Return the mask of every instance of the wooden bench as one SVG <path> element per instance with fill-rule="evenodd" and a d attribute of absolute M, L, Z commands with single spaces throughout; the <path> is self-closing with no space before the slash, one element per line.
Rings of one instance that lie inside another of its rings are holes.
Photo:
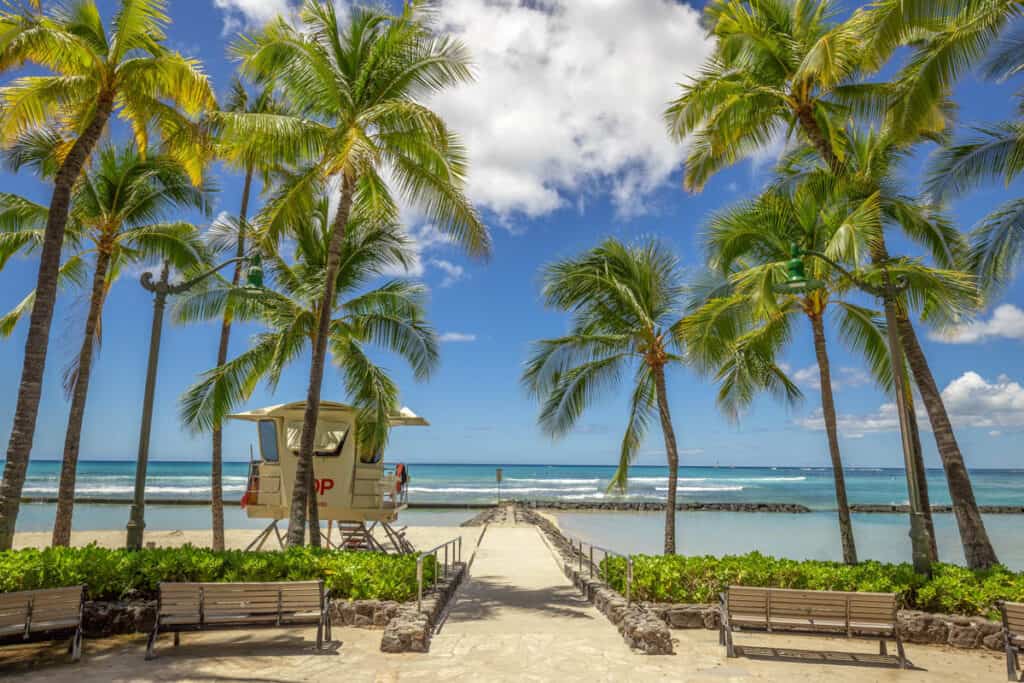
<path fill-rule="evenodd" d="M 726 647 L 728 657 L 736 657 L 732 636 L 733 630 L 870 639 L 880 641 L 879 655 L 887 655 L 886 641 L 891 639 L 896 643 L 900 668 L 908 668 L 902 641 L 897 631 L 897 610 L 896 595 L 891 593 L 821 591 L 731 586 L 721 597 L 720 643 Z"/>
<path fill-rule="evenodd" d="M 1001 613 L 1005 648 L 1007 660 L 1007 672 L 1009 681 L 1024 681 L 1024 673 L 1018 678 L 1017 672 L 1020 667 L 1019 657 L 1024 650 L 1024 603 L 1019 603 L 1002 601 L 997 604 Z"/>
<path fill-rule="evenodd" d="M 303 581 L 299 582 L 237 583 L 160 583 L 156 623 L 149 639 L 146 658 L 154 658 L 157 636 L 162 632 L 174 632 L 174 646 L 180 645 L 180 632 L 265 627 L 278 628 L 297 625 L 317 624 L 317 649 L 322 649 L 324 639 L 331 640 L 330 601 L 324 590 L 323 581 Z"/>
<path fill-rule="evenodd" d="M 80 658 L 82 638 L 82 618 L 84 598 L 84 585 L 70 587 L 5 593 L 0 594 L 0 643 L 7 644 L 48 640 L 60 640 L 66 637 L 70 638 L 68 650 L 75 662 Z"/>

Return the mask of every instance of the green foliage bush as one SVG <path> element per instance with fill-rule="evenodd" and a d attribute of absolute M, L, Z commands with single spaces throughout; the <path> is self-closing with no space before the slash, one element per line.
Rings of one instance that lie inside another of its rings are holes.
<path fill-rule="evenodd" d="M 215 551 L 186 545 L 180 548 L 138 550 L 106 549 L 91 545 L 87 547 L 34 549 L 0 552 L 0 592 L 39 589 L 85 584 L 91 599 L 113 600 L 137 593 L 154 598 L 160 581 L 207 582 L 310 580 L 323 579 L 332 596 L 339 599 L 380 599 L 406 601 L 416 596 L 416 557 L 412 555 L 391 555 L 369 552 L 343 552 L 296 548 L 280 552 Z M 432 583 L 434 567 L 431 557 L 424 561 L 424 583 Z"/>
<path fill-rule="evenodd" d="M 1024 601 L 1024 574 L 1011 572 L 1003 566 L 981 571 L 945 564 L 935 564 L 930 578 L 915 573 L 910 564 L 889 564 L 873 561 L 862 562 L 856 565 L 819 561 L 800 561 L 772 557 L 754 552 L 738 556 L 634 556 L 632 597 L 641 601 L 680 603 L 713 603 L 729 585 L 819 590 L 882 592 L 896 592 L 901 607 L 941 613 L 996 617 L 995 604 L 998 600 Z M 620 557 L 610 557 L 602 563 L 602 572 L 611 586 L 620 592 L 625 592 L 626 560 Z"/>

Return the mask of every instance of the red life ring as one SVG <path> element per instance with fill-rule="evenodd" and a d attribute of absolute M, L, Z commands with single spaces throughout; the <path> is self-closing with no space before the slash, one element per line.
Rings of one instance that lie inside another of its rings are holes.
<path fill-rule="evenodd" d="M 408 479 L 405 465 L 402 462 L 396 465 L 395 471 L 396 481 L 396 493 L 401 493 Z"/>

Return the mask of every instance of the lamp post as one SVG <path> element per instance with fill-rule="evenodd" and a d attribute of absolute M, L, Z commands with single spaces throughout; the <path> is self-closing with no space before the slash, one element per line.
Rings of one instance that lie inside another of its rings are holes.
<path fill-rule="evenodd" d="M 917 468 L 916 445 L 911 434 L 911 420 L 908 408 L 910 399 L 903 375 L 904 362 L 903 351 L 898 335 L 896 308 L 897 297 L 908 288 L 908 282 L 894 283 L 888 270 L 883 270 L 884 285 L 880 287 L 865 282 L 822 253 L 801 249 L 795 242 L 791 247 L 791 260 L 787 262 L 787 280 L 773 288 L 778 292 L 795 294 L 822 288 L 825 283 L 819 280 L 808 279 L 805 274 L 803 256 L 811 256 L 823 260 L 867 294 L 882 300 L 886 319 L 888 349 L 893 377 L 910 506 L 910 535 L 912 547 L 912 560 L 915 571 L 922 574 L 931 574 L 929 531 L 925 521 Z"/>
<path fill-rule="evenodd" d="M 230 264 L 249 261 L 250 267 L 247 276 L 248 286 L 258 290 L 262 288 L 262 272 L 259 254 L 250 257 L 239 257 L 231 259 L 185 282 L 173 284 L 169 280 L 169 263 L 165 261 L 162 265 L 160 279 L 154 283 L 152 273 L 148 271 L 142 274 L 140 281 L 143 288 L 155 294 L 144 396 L 132 507 L 126 529 L 126 548 L 138 550 L 143 545 L 145 493 L 153 405 L 164 310 L 168 295 L 183 293 Z"/>

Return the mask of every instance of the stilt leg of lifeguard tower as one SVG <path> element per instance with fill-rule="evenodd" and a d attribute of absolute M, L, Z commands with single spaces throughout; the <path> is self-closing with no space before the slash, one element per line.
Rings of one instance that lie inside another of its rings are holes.
<path fill-rule="evenodd" d="M 284 549 L 284 542 L 278 527 L 278 520 L 273 520 L 266 528 L 262 530 L 258 536 L 246 547 L 246 551 L 254 550 L 254 545 L 256 551 L 262 550 L 264 544 L 272 532 L 276 535 L 280 547 Z"/>
<path fill-rule="evenodd" d="M 405 536 L 405 526 L 399 529 L 395 529 L 385 522 L 380 523 L 396 553 L 414 553 L 415 549 Z"/>

